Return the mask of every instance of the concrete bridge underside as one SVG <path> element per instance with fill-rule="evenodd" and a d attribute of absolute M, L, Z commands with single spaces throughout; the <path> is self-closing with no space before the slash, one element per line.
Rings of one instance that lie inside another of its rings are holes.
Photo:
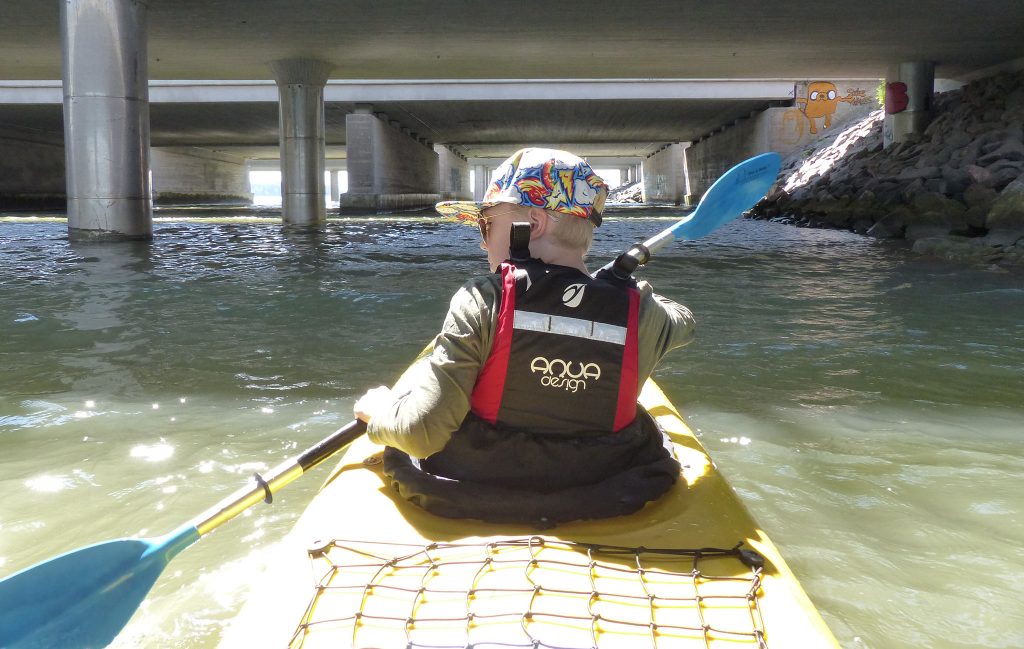
<path fill-rule="evenodd" d="M 687 141 L 775 104 L 792 102 L 794 84 L 789 81 L 618 80 L 612 81 L 505 81 L 371 82 L 327 82 L 324 91 L 324 134 L 327 169 L 345 168 L 352 142 L 348 136 L 349 116 L 366 109 L 408 137 L 419 139 L 436 149 L 441 176 L 419 188 L 389 191 L 375 191 L 372 177 L 362 185 L 365 194 L 412 194 L 404 198 L 389 197 L 392 208 L 433 202 L 442 193 L 458 198 L 484 192 L 482 183 L 499 160 L 523 145 L 561 146 L 619 168 L 625 179 L 637 180 L 640 161 L 668 142 Z M 149 110 L 150 139 L 153 147 L 154 193 L 157 201 L 220 201 L 246 198 L 241 180 L 227 181 L 245 160 L 249 169 L 280 165 L 278 88 L 272 82 L 220 82 L 151 82 Z M 61 82 L 0 82 L 0 138 L 28 138 L 58 147 L 64 141 Z M 208 175 L 207 183 L 186 170 L 189 155 Z M 350 206 L 359 210 L 382 207 L 364 198 Z M 186 179 L 198 180 L 191 189 L 181 184 Z M 471 186 L 469 168 L 475 171 L 476 187 Z M 350 182 L 350 191 L 361 186 Z"/>
<path fill-rule="evenodd" d="M 954 78 L 1022 56 L 1020 29 L 1024 22 L 1024 4 L 1016 0 L 920 0 L 911 4 L 889 0 L 830 3 L 817 1 L 701 0 L 566 3 L 527 1 L 515 3 L 440 3 L 422 0 L 396 2 L 317 0 L 290 2 L 271 0 L 147 0 L 149 73 L 151 79 L 270 79 L 269 61 L 311 57 L 333 65 L 332 79 L 647 78 L 863 78 L 880 76 L 893 61 L 935 60 L 938 76 Z M 34 0 L 5 0 L 0 7 L 0 79 L 56 79 L 62 77 L 59 3 Z"/>
<path fill-rule="evenodd" d="M 0 88 L 0 136 L 42 147 L 65 143 L 68 201 L 90 214 L 109 202 L 126 214 L 148 210 L 150 143 L 167 164 L 181 166 L 187 183 L 189 160 L 211 167 L 281 155 L 284 193 L 292 197 L 299 223 L 322 219 L 309 198 L 323 193 L 324 160 L 345 151 L 355 186 L 368 193 L 465 192 L 468 162 L 506 154 L 512 145 L 575 143 L 582 154 L 672 158 L 660 167 L 666 176 L 679 176 L 677 158 L 688 143 L 735 125 L 735 132 L 759 133 L 772 126 L 766 118 L 751 128 L 748 117 L 774 105 L 778 97 L 730 95 L 696 100 L 670 95 L 544 97 L 530 93 L 428 98 L 416 95 L 332 97 L 327 79 L 492 80 L 526 79 L 537 87 L 563 79 L 620 79 L 890 79 L 907 87 L 911 103 L 894 133 L 921 127 L 933 77 L 968 79 L 1024 57 L 1018 26 L 1024 23 L 1024 4 L 1016 0 L 982 0 L 971 3 L 924 0 L 911 8 L 885 0 L 829 5 L 800 0 L 783 4 L 752 0 L 619 3 L 597 0 L 586 5 L 523 2 L 514 7 L 481 3 L 457 8 L 430 2 L 376 3 L 320 0 L 283 4 L 274 0 L 67 0 L 61 3 L 8 0 L 0 7 L 0 80 L 63 79 L 63 118 L 58 103 L 3 100 Z M 151 80 L 275 80 L 272 98 L 259 100 L 159 99 Z M 121 168 L 104 168 L 101 159 L 123 161 Z M 128 228 L 145 237 L 145 225 L 132 222 Z M 721 148 L 703 146 L 702 157 Z M 797 90 L 786 99 L 801 101 Z M 51 149 L 41 158 L 57 159 Z"/>

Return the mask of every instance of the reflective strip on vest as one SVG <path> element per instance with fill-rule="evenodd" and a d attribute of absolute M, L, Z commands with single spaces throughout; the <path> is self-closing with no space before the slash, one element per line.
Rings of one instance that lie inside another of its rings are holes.
<path fill-rule="evenodd" d="M 582 319 L 516 310 L 514 314 L 514 328 L 518 329 L 546 333 L 552 333 L 605 342 L 621 345 L 625 345 L 627 329 L 624 327 Z"/>

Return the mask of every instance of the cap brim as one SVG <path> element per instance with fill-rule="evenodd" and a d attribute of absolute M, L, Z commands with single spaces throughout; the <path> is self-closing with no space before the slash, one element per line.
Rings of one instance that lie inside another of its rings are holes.
<path fill-rule="evenodd" d="M 462 201 L 446 201 L 435 204 L 435 210 L 444 218 L 470 224 L 474 224 L 478 222 L 482 215 L 482 210 L 491 205 L 480 202 Z"/>
<path fill-rule="evenodd" d="M 520 205 L 512 200 L 502 200 L 498 199 L 484 202 L 462 201 L 448 201 L 435 204 L 435 210 L 442 216 L 449 220 L 453 220 L 470 225 L 475 225 L 483 216 L 482 211 L 489 208 L 504 204 L 513 205 Z"/>

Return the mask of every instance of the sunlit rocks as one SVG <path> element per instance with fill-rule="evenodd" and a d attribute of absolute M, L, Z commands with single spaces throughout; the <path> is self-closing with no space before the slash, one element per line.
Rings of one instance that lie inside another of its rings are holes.
<path fill-rule="evenodd" d="M 796 152 L 785 160 L 777 188 L 751 212 L 753 216 L 813 227 L 842 228 L 880 238 L 902 238 L 921 243 L 913 247 L 916 251 L 959 261 L 1016 265 L 1024 258 L 1024 72 L 1014 72 L 978 80 L 958 90 L 934 95 L 933 119 L 925 131 L 887 149 L 882 148 L 883 113 L 878 111 L 819 143 L 816 148 Z"/>

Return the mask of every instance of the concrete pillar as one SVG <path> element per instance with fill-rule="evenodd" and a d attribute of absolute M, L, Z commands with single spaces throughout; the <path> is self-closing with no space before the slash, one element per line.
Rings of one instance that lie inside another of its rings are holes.
<path fill-rule="evenodd" d="M 888 71 L 885 89 L 885 114 L 883 130 L 883 141 L 885 147 L 904 141 L 909 134 L 922 133 L 931 120 L 931 102 L 934 89 L 934 62 L 909 62 L 891 66 Z"/>
<path fill-rule="evenodd" d="M 423 138 L 415 138 L 390 124 L 385 115 L 373 112 L 368 106 L 357 106 L 355 111 L 346 116 L 346 142 L 348 178 L 348 191 L 340 197 L 340 209 L 347 213 L 360 213 L 431 206 L 441 199 L 438 186 L 438 155 L 431 144 Z"/>
<path fill-rule="evenodd" d="M 650 203 L 650 198 L 648 188 L 648 184 L 647 180 L 648 176 L 649 157 L 640 164 L 642 176 L 644 180 L 641 184 L 641 203 Z"/>
<path fill-rule="evenodd" d="M 644 182 L 642 191 L 644 202 L 664 202 L 678 205 L 691 203 L 690 181 L 687 164 L 686 153 L 689 143 L 672 143 L 666 145 L 643 161 Z"/>
<path fill-rule="evenodd" d="M 335 169 L 330 171 L 330 198 L 332 202 L 338 202 L 340 194 L 339 175 L 339 170 Z"/>
<path fill-rule="evenodd" d="M 474 179 L 472 191 L 474 201 L 481 201 L 487 189 L 490 178 L 490 173 L 486 166 L 482 164 L 477 164 L 473 166 L 474 172 Z"/>
<path fill-rule="evenodd" d="M 280 144 L 282 181 L 282 219 L 288 225 L 314 225 L 326 220 L 324 193 L 325 145 L 324 88 L 332 66 L 325 62 L 307 59 L 288 59 L 272 62 L 271 66 L 279 91 Z"/>
<path fill-rule="evenodd" d="M 146 25 L 146 4 L 132 0 L 65 0 L 60 3 L 67 203 L 69 240 L 137 240 L 152 238 L 152 203 L 149 158 L 149 112 Z"/>

